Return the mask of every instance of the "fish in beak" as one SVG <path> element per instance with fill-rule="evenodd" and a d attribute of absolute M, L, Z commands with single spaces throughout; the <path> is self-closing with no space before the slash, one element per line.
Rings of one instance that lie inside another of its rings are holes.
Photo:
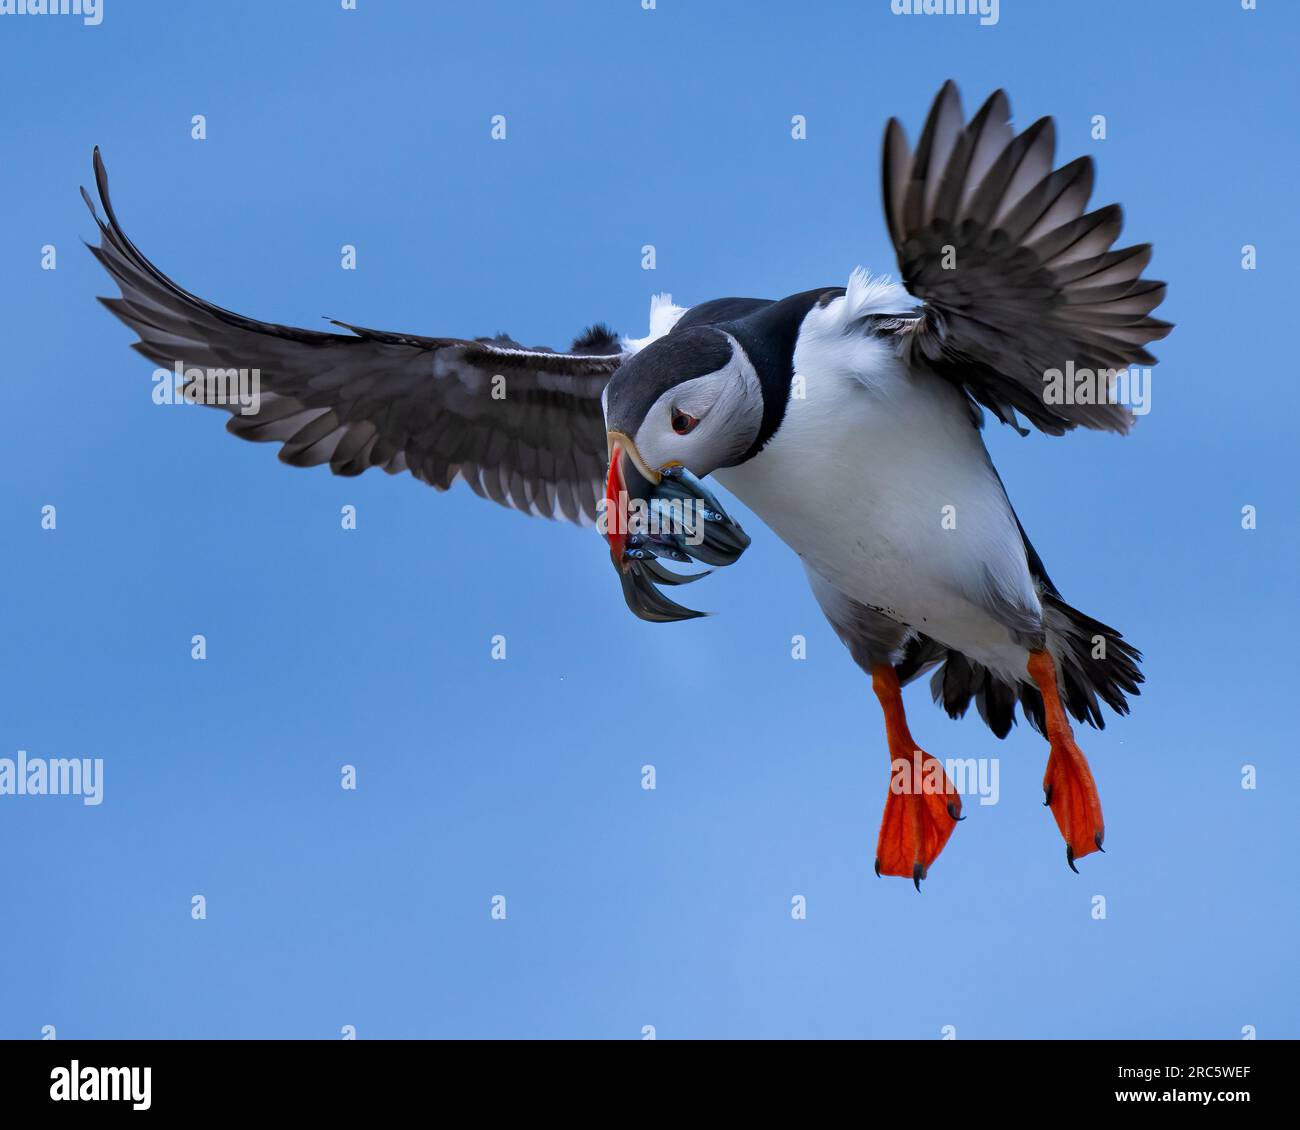
<path fill-rule="evenodd" d="M 712 566 L 726 566 L 737 560 L 751 542 L 739 524 L 727 514 L 710 491 L 683 467 L 673 466 L 657 470 L 647 465 L 630 436 L 612 430 L 608 435 L 610 459 L 602 525 L 629 610 L 649 622 L 672 622 L 706 615 L 674 602 L 659 591 L 659 585 L 676 586 L 699 580 L 711 571 L 682 574 L 666 568 L 660 558 L 688 564 L 695 560 Z"/>

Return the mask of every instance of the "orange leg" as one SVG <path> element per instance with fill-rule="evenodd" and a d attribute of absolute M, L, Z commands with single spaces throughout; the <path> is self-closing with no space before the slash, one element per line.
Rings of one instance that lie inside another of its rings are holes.
<path fill-rule="evenodd" d="M 1047 735 L 1050 751 L 1044 782 L 1046 801 L 1066 842 L 1067 864 L 1078 873 L 1073 861 L 1103 848 L 1104 828 L 1100 799 L 1086 758 L 1076 742 L 1059 694 L 1054 661 L 1046 651 L 1034 651 L 1029 654 L 1028 671 L 1041 693 L 1045 709 Z"/>
<path fill-rule="evenodd" d="M 908 729 L 897 674 L 890 665 L 872 667 L 872 685 L 884 711 L 891 766 L 891 782 L 877 845 L 876 873 L 911 878 L 919 892 L 921 880 L 943 848 L 961 814 L 961 799 L 937 760 L 917 746 Z"/>

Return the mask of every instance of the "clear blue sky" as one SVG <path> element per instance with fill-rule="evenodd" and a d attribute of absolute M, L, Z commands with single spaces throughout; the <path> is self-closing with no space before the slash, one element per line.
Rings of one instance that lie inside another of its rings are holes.
<path fill-rule="evenodd" d="M 890 15 L 888 0 L 801 5 L 753 0 L 423 3 L 385 1 L 194 4 L 109 0 L 99 28 L 68 18 L 0 17 L 0 322 L 5 336 L 0 756 L 103 757 L 105 801 L 0 796 L 0 1036 L 314 1037 L 531 1036 L 738 1036 L 997 1037 L 1298 1036 L 1297 991 L 1296 516 L 1296 5 L 1003 1 L 1000 23 Z M 643 335 L 650 293 L 668 289 L 681 303 L 841 284 L 855 264 L 893 271 L 878 195 L 878 140 L 891 113 L 915 136 L 934 91 L 952 76 L 971 110 L 997 85 L 1008 88 L 1018 123 L 1056 115 L 1061 158 L 1091 152 L 1099 162 L 1097 200 L 1125 205 L 1128 242 L 1153 241 L 1176 332 L 1158 347 L 1152 410 L 1131 436 L 1019 437 L 990 425 L 989 443 L 1025 524 L 1065 596 L 1142 647 L 1148 684 L 1131 717 L 1083 735 L 1105 802 L 1108 850 L 1071 874 L 1040 792 L 1046 745 L 1023 723 L 1000 743 L 974 718 L 951 723 L 916 685 L 906 693 L 915 737 L 937 756 L 1000 757 L 1000 803 L 972 805 L 921 894 L 871 871 L 888 770 L 880 717 L 868 684 L 824 624 L 793 555 L 739 507 L 755 542 L 742 562 L 691 591 L 712 619 L 650 626 L 626 612 L 598 536 L 371 471 L 356 481 L 280 466 L 272 449 L 231 440 L 218 413 L 151 404 L 150 366 L 93 296 L 116 292 L 78 240 L 94 231 L 77 193 L 101 144 L 127 231 L 181 285 L 241 313 L 312 327 L 325 315 L 385 328 L 451 335 L 503 331 L 559 346 L 592 319 Z M 339 531 L 341 505 L 358 506 L 359 530 Z M 339 270 L 342 244 L 358 247 L 360 270 Z M 791 115 L 807 115 L 808 140 L 790 140 Z M 57 271 L 40 270 L 41 245 L 57 245 Z M 791 635 L 808 636 L 808 659 L 790 659 Z M 488 137 L 496 113 L 508 116 L 508 141 Z M 208 660 L 189 658 L 194 633 L 208 637 Z M 342 765 L 357 766 L 359 789 L 340 789 Z M 1240 269 L 1245 243 L 1258 246 L 1258 270 Z M 508 920 L 491 920 L 492 896 L 507 896 Z M 58 530 L 40 530 L 45 504 L 57 505 Z M 196 113 L 207 115 L 208 140 L 189 138 Z"/>

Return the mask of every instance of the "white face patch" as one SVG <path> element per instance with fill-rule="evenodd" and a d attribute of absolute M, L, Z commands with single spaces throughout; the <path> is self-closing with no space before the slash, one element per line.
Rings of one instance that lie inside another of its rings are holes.
<path fill-rule="evenodd" d="M 732 360 L 717 371 L 682 382 L 663 393 L 651 407 L 633 438 L 645 462 L 654 469 L 678 463 L 700 478 L 741 458 L 758 436 L 763 415 L 764 402 L 760 382 L 751 362 L 735 338 L 726 335 L 732 347 Z M 700 421 L 686 435 L 678 434 L 673 427 L 673 416 L 682 412 Z"/>

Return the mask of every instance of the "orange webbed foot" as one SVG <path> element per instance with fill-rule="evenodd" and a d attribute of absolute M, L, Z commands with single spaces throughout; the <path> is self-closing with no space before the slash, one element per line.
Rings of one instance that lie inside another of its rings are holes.
<path fill-rule="evenodd" d="M 1066 859 L 1071 869 L 1078 873 L 1074 861 L 1095 851 L 1103 851 L 1104 826 L 1099 796 L 1087 760 L 1070 733 L 1053 738 L 1044 781 L 1045 805 L 1050 807 L 1058 827 L 1066 843 Z"/>
<path fill-rule="evenodd" d="M 884 711 L 891 764 L 890 786 L 878 840 L 875 864 L 876 874 L 911 878 L 918 892 L 928 870 L 945 845 L 961 815 L 961 799 L 938 760 L 917 747 L 907 727 L 897 675 L 891 665 L 872 668 L 873 687 Z"/>
<path fill-rule="evenodd" d="M 961 816 L 961 800 L 937 759 L 921 750 L 899 751 L 891 769 L 890 791 L 886 803 L 877 845 L 875 874 L 911 878 L 918 891 L 931 865 L 942 850 Z"/>
<path fill-rule="evenodd" d="M 1075 739 L 1059 697 L 1054 661 L 1047 652 L 1030 652 L 1028 670 L 1042 693 L 1050 752 L 1044 780 L 1045 805 L 1050 807 L 1058 827 L 1066 843 L 1067 865 L 1078 874 L 1074 860 L 1103 849 L 1104 825 L 1099 795 L 1087 760 Z"/>

